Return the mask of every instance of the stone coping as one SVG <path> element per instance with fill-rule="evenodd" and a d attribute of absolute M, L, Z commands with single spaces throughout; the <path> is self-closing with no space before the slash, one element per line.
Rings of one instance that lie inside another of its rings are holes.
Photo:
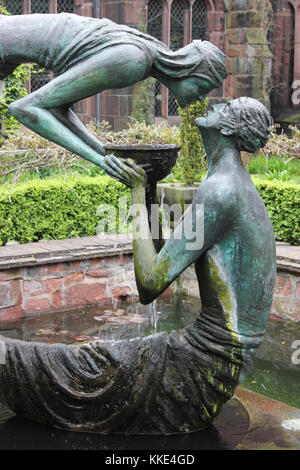
<path fill-rule="evenodd" d="M 132 234 L 120 234 L 112 235 L 101 234 L 91 237 L 74 238 L 61 240 L 42 241 L 24 244 L 11 244 L 0 247 L 0 270 L 28 266 L 88 259 L 132 253 Z M 293 246 L 280 242 L 276 242 L 277 262 L 277 266 L 278 270 L 284 270 L 300 274 L 300 246 Z"/>
<path fill-rule="evenodd" d="M 277 270 L 286 270 L 295 273 L 300 273 L 300 246 L 292 246 L 288 244 L 280 242 L 276 243 L 277 266 Z"/>
<path fill-rule="evenodd" d="M 71 261 L 83 260 L 102 257 L 113 256 L 132 253 L 132 237 L 128 234 L 117 234 L 115 235 L 99 235 L 92 237 L 73 238 L 69 239 L 45 241 L 23 244 L 11 244 L 0 247 L 0 270 L 28 266 L 34 266 L 53 263 L 59 263 Z"/>

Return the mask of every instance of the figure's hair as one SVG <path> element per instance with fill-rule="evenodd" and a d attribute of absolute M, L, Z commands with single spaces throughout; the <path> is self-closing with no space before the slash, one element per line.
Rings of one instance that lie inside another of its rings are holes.
<path fill-rule="evenodd" d="M 218 47 L 207 41 L 195 40 L 177 51 L 173 51 L 162 42 L 155 38 L 145 33 L 123 25 L 117 25 L 118 31 L 130 33 L 131 37 L 135 37 L 135 40 L 141 40 L 151 51 L 154 58 L 153 69 L 155 76 L 159 76 L 160 71 L 170 77 L 179 79 L 193 76 L 197 76 L 208 81 L 212 89 L 221 86 L 224 80 L 227 76 L 227 72 L 225 64 L 226 56 Z"/>
<path fill-rule="evenodd" d="M 153 64 L 156 69 L 173 78 L 183 78 L 191 76 L 196 76 L 208 81 L 212 88 L 216 88 L 222 85 L 223 81 L 227 76 L 225 61 L 225 54 L 219 49 L 208 41 L 195 40 L 186 46 L 174 52 L 166 48 L 163 50 L 159 50 Z"/>
<path fill-rule="evenodd" d="M 226 115 L 226 120 L 222 121 L 219 128 L 224 135 L 232 135 L 236 137 L 236 142 L 239 150 L 253 153 L 266 145 L 272 128 L 272 119 L 268 110 L 262 103 L 252 98 L 242 97 L 243 98 L 235 99 L 228 103 L 230 107 L 231 112 Z"/>

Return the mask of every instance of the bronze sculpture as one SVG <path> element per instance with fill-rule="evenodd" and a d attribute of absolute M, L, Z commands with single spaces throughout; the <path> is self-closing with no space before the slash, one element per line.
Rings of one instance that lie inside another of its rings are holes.
<path fill-rule="evenodd" d="M 70 94 L 66 87 L 72 76 L 75 90 L 78 94 L 84 81 L 88 83 L 85 94 L 99 91 L 97 73 L 99 63 L 92 55 L 81 69 L 77 63 L 42 89 L 10 107 L 13 114 L 30 127 L 54 141 L 59 134 L 59 143 L 106 169 L 108 174 L 132 188 L 132 203 L 140 205 L 140 220 L 147 229 L 145 239 L 138 238 L 134 219 L 134 252 L 136 279 L 141 302 L 148 303 L 159 296 L 182 271 L 194 263 L 199 284 L 202 309 L 196 322 L 182 329 L 119 341 L 95 341 L 80 345 L 31 343 L 0 337 L 0 343 L 4 356 L 0 366 L 0 391 L 8 404 L 17 414 L 65 429 L 118 434 L 169 434 L 195 431 L 208 425 L 233 395 L 235 388 L 249 368 L 257 347 L 262 342 L 271 305 L 276 269 L 275 245 L 272 226 L 265 207 L 241 161 L 240 150 L 252 152 L 265 145 L 271 129 L 271 118 L 265 107 L 256 100 L 244 98 L 214 107 L 206 116 L 197 120 L 204 143 L 208 161 L 208 173 L 199 188 L 191 206 L 159 253 L 155 251 L 149 228 L 145 200 L 146 172 L 132 161 L 122 162 L 113 156 L 104 156 L 102 146 L 90 138 L 65 106 L 70 103 Z M 199 86 L 203 87 L 203 78 L 181 78 L 180 73 L 173 81 L 182 99 L 199 97 Z M 145 78 L 145 49 L 126 43 L 125 53 L 140 66 L 130 72 L 132 81 Z M 201 243 L 191 248 L 184 227 L 192 228 L 196 238 L 200 234 Z M 224 78 L 224 63 L 218 51 L 217 70 L 219 79 Z M 163 66 L 177 69 L 164 50 L 161 54 Z M 72 59 L 72 51 L 63 55 L 61 50 L 57 57 Z M 105 75 L 111 64 L 109 55 L 106 69 L 98 72 Z M 17 20 L 13 19 L 4 26 L 14 28 Z M 190 61 L 189 53 L 197 44 L 188 48 L 185 60 Z M 56 21 L 72 21 L 72 14 Z M 1 62 L 7 61 L 2 45 Z M 156 75 L 163 78 L 163 72 L 157 67 Z M 121 83 L 125 86 L 129 81 L 122 76 Z M 203 74 L 212 67 L 206 63 Z M 119 27 L 128 34 L 127 27 Z M 11 58 L 12 67 L 17 63 Z M 138 33 L 144 41 L 145 35 Z"/>
<path fill-rule="evenodd" d="M 196 322 L 182 329 L 152 335 L 127 341 L 95 341 L 80 345 L 49 345 L 0 338 L 5 350 L 5 364 L 0 366 L 0 388 L 9 406 L 19 414 L 41 422 L 68 429 L 112 433 L 137 434 L 168 434 L 195 431 L 208 425 L 232 396 L 235 388 L 249 368 L 257 347 L 262 343 L 271 304 L 276 268 L 275 246 L 272 226 L 265 207 L 241 161 L 240 149 L 254 150 L 264 145 L 268 137 L 271 121 L 267 109 L 255 100 L 244 98 L 218 107 L 197 122 L 203 137 L 208 159 L 208 175 L 200 185 L 192 205 L 160 252 L 156 253 L 150 233 L 143 241 L 134 235 L 134 251 L 136 278 L 141 303 L 150 303 L 186 268 L 194 262 L 198 279 L 202 304 L 202 310 Z M 115 156 L 106 156 L 106 162 L 112 175 L 132 188 L 132 201 L 145 207 L 145 187 L 147 178 L 145 172 L 132 161 L 120 162 Z M 203 245 L 196 250 L 189 250 L 183 229 L 185 224 L 196 226 L 201 204 L 204 208 Z M 142 223 L 148 227 L 147 210 L 141 210 Z"/>
<path fill-rule="evenodd" d="M 219 87 L 226 76 L 225 56 L 218 48 L 206 41 L 195 41 L 178 51 L 173 52 L 161 42 L 146 34 L 129 27 L 117 24 L 107 19 L 101 20 L 62 13 L 57 15 L 41 14 L 14 16 L 0 15 L 0 80 L 13 71 L 16 66 L 25 62 L 34 62 L 56 73 L 56 78 L 35 92 L 9 105 L 9 112 L 25 125 L 37 133 L 108 171 L 103 159 L 105 151 L 101 144 L 85 127 L 70 107 L 74 102 L 108 89 L 126 87 L 151 76 L 156 78 L 167 86 L 175 95 L 182 107 L 202 97 L 214 88 Z"/>

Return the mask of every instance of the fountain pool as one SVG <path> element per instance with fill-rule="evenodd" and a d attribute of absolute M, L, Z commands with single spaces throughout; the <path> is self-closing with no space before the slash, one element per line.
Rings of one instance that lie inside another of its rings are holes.
<path fill-rule="evenodd" d="M 138 336 L 145 336 L 158 332 L 181 328 L 193 322 L 197 316 L 200 308 L 200 302 L 197 298 L 173 296 L 162 297 L 150 306 L 143 306 L 133 299 L 125 302 L 107 302 L 97 306 L 58 313 L 34 315 L 10 322 L 0 322 L 0 333 L 11 338 L 52 343 L 81 343 L 95 339 L 128 339 Z M 246 435 L 249 429 L 249 415 L 242 403 L 234 397 L 226 405 L 221 413 L 209 428 L 195 433 L 173 436 L 100 436 L 96 434 L 71 432 L 59 430 L 18 418 L 8 408 L 5 403 L 0 401 L 0 449 L 97 449 L 101 450 L 156 449 L 198 450 L 203 449 L 234 449 Z M 270 319 L 264 342 L 260 348 L 252 369 L 241 386 L 271 398 L 276 399 L 300 409 L 299 376 L 299 366 L 293 364 L 291 357 L 292 353 L 291 344 L 299 332 L 299 325 L 289 322 Z"/>

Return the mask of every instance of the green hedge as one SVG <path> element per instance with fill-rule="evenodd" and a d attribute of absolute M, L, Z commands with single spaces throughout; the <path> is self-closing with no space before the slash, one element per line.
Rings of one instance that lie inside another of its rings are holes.
<path fill-rule="evenodd" d="M 300 185 L 276 181 L 260 180 L 253 178 L 253 181 L 265 204 L 272 221 L 276 240 L 284 241 L 291 244 L 298 245 L 300 244 Z"/>
<path fill-rule="evenodd" d="M 58 177 L 46 180 L 35 180 L 26 184 L 19 184 L 11 189 L 5 187 L 0 190 L 0 246 L 8 241 L 13 240 L 23 243 L 45 239 L 61 239 L 75 237 L 92 236 L 96 234 L 96 228 L 101 217 L 97 213 L 98 205 L 107 203 L 112 204 L 118 211 L 119 203 L 119 197 L 126 195 L 129 199 L 130 191 L 125 186 L 106 176 L 88 177 L 67 176 L 66 180 Z M 300 185 L 275 181 L 266 181 L 252 178 L 266 205 L 273 224 L 276 239 L 293 244 L 300 244 Z"/>
<path fill-rule="evenodd" d="M 130 190 L 116 181 L 106 176 L 88 177 L 75 177 L 68 176 L 65 180 L 61 177 L 45 180 L 35 180 L 26 184 L 19 184 L 11 189 L 5 187 L 0 190 L 0 246 L 11 240 L 24 243 L 46 239 L 60 239 L 76 237 L 91 236 L 96 235 L 96 228 L 101 218 L 96 212 L 100 204 L 112 204 L 118 210 L 120 196 L 128 195 L 130 198 Z"/>

